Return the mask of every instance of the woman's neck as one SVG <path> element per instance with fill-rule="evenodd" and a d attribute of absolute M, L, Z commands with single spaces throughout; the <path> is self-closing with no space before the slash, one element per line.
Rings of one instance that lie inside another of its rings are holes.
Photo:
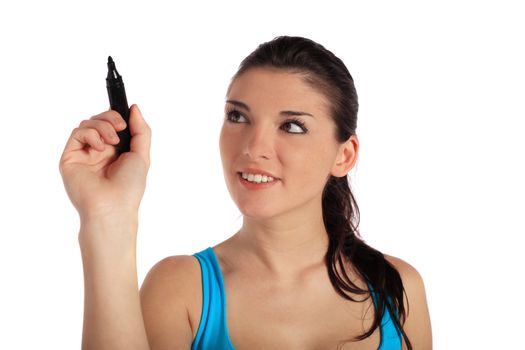
<path fill-rule="evenodd" d="M 253 268 L 259 269 L 269 276 L 278 280 L 293 280 L 310 271 L 314 268 L 325 267 L 324 257 L 328 248 L 329 239 L 325 228 L 321 209 L 309 214 L 301 213 L 289 213 L 268 219 L 258 219 L 247 217 L 243 217 L 243 226 L 236 235 L 239 252 L 243 254 L 243 261 L 249 262 Z"/>

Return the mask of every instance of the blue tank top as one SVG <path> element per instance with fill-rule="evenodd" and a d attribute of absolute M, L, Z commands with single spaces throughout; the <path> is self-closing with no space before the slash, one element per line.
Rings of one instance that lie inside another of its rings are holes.
<path fill-rule="evenodd" d="M 190 350 L 207 350 L 211 349 L 222 350 L 235 350 L 228 334 L 226 315 L 226 298 L 223 278 L 217 258 L 212 248 L 210 247 L 202 251 L 192 255 L 198 259 L 201 267 L 202 285 L 202 293 L 203 297 L 201 317 L 198 330 Z M 381 341 L 378 350 L 401 350 L 401 336 L 391 318 L 390 314 L 387 310 L 383 316 L 380 329 L 381 337 Z"/>

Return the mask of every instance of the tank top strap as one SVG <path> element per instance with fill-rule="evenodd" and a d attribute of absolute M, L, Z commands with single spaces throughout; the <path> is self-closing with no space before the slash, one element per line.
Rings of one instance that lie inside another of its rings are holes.
<path fill-rule="evenodd" d="M 228 335 L 226 316 L 226 298 L 223 278 L 217 258 L 211 246 L 200 252 L 193 254 L 198 260 L 201 266 L 202 286 L 202 309 L 199 327 L 190 350 L 205 350 L 209 349 L 226 350 L 234 350 Z"/>
<path fill-rule="evenodd" d="M 380 326 L 381 341 L 378 350 L 402 350 L 402 337 L 401 333 L 398 329 L 393 320 L 391 314 L 387 308 L 385 308 L 384 311 Z M 375 304 L 377 308 L 377 297 L 376 293 L 370 283 L 368 283 L 369 288 L 373 299 L 374 304 Z M 399 317 L 397 309 L 394 317 L 398 318 Z M 388 297 L 388 302 L 392 301 L 390 297 Z"/>

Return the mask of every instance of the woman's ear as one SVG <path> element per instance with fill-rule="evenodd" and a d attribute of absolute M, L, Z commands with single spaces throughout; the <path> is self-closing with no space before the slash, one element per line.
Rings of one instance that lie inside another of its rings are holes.
<path fill-rule="evenodd" d="M 334 177 L 341 177 L 346 176 L 356 163 L 358 154 L 359 147 L 359 143 L 357 135 L 352 135 L 346 142 L 340 145 L 337 154 L 331 173 Z"/>

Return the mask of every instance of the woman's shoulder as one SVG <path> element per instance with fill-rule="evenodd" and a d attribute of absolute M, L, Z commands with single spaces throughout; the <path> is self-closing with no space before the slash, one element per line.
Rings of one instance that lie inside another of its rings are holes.
<path fill-rule="evenodd" d="M 414 302 L 412 301 L 418 298 L 418 302 L 421 299 L 425 299 L 426 304 L 425 291 L 425 287 L 422 276 L 416 268 L 412 265 L 404 260 L 400 258 L 388 255 L 384 255 L 386 261 L 390 263 L 397 271 L 401 278 L 405 292 L 405 296 L 408 300 L 409 304 Z"/>
<path fill-rule="evenodd" d="M 202 306 L 202 302 L 200 297 L 202 290 L 200 265 L 196 257 L 189 255 L 178 255 L 174 256 L 169 256 L 159 261 L 151 268 L 146 277 L 141 288 L 141 299 L 143 303 L 147 305 L 147 301 L 159 309 L 152 309 L 157 319 L 167 320 L 162 328 L 171 329 L 182 329 L 186 330 L 185 337 L 191 341 L 195 336 L 199 325 L 200 313 Z M 173 321 L 172 317 L 181 317 Z M 178 316 L 174 310 L 179 310 Z M 169 314 L 162 316 L 165 313 Z"/>
<path fill-rule="evenodd" d="M 188 255 L 175 255 L 166 257 L 159 261 L 152 267 L 148 273 L 148 277 L 157 280 L 163 284 L 168 285 L 172 288 L 178 288 L 178 287 L 186 289 L 195 284 L 190 282 L 194 281 L 198 282 L 200 279 L 200 266 L 198 261 L 194 256 Z"/>
<path fill-rule="evenodd" d="M 168 303 L 183 303 L 187 309 L 191 309 L 196 298 L 194 297 L 200 292 L 201 284 L 201 278 L 200 265 L 198 261 L 194 256 L 186 255 L 178 255 L 174 256 L 169 256 L 157 262 L 150 270 L 144 280 L 143 286 L 145 285 L 154 290 L 157 296 L 162 296 L 163 300 Z"/>
<path fill-rule="evenodd" d="M 421 275 L 417 269 L 413 266 L 404 260 L 400 258 L 384 254 L 385 260 L 389 262 L 398 271 L 400 275 L 404 285 L 409 284 L 414 287 L 419 288 L 423 287 L 423 280 Z"/>
<path fill-rule="evenodd" d="M 407 306 L 407 318 L 403 328 L 410 339 L 415 349 L 432 349 L 432 337 L 430 319 L 426 295 L 425 287 L 422 276 L 414 266 L 403 260 L 394 256 L 384 255 L 386 260 L 399 272 L 405 293 L 405 301 Z"/>

